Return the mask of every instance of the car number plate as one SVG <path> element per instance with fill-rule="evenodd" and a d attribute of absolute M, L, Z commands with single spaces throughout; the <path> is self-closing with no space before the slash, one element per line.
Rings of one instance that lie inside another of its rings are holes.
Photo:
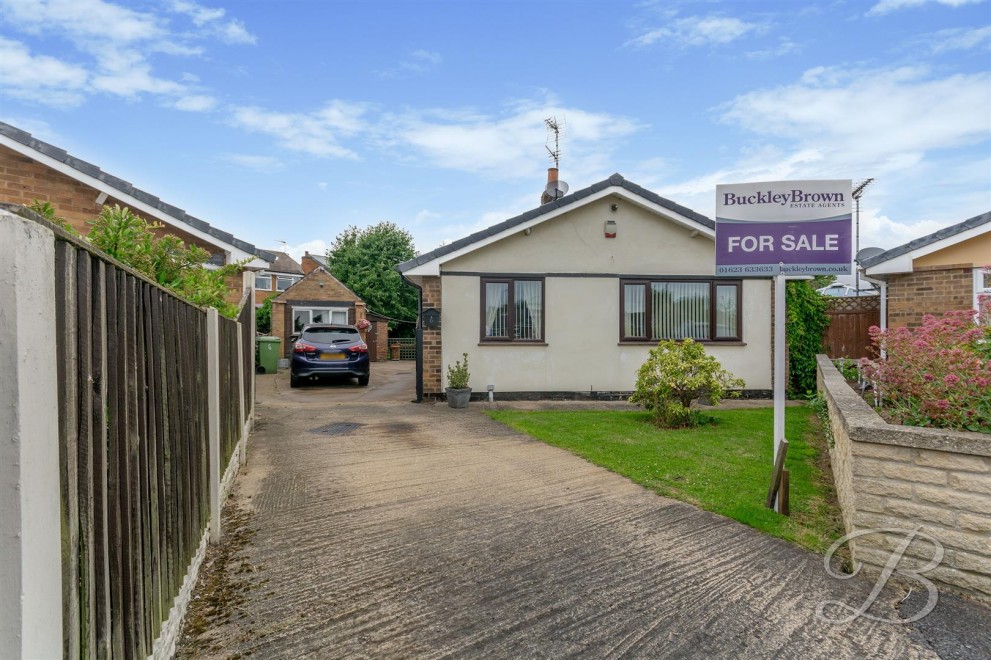
<path fill-rule="evenodd" d="M 339 360 L 344 359 L 345 355 L 339 352 L 324 352 L 320 353 L 320 360 Z"/>

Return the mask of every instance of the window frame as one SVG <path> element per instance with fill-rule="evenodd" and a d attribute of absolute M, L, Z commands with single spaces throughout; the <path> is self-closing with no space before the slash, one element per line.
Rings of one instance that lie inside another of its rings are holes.
<path fill-rule="evenodd" d="M 349 317 L 348 308 L 344 307 L 299 307 L 292 307 L 291 325 L 294 334 L 299 332 L 295 322 L 297 313 L 307 312 L 309 316 L 309 320 L 301 325 L 305 326 L 313 322 L 313 312 L 329 312 L 332 318 L 334 312 L 340 312 L 345 314 L 345 321 L 342 323 L 336 323 L 332 321 L 323 321 L 322 324 L 341 325 L 350 325 L 348 322 Z"/>
<path fill-rule="evenodd" d="M 287 274 L 276 274 L 275 278 L 276 278 L 275 284 L 276 290 L 281 292 L 286 290 L 301 280 L 302 276 L 291 275 Z M 289 284 L 284 288 L 279 288 L 280 284 L 279 280 L 289 280 Z"/>
<path fill-rule="evenodd" d="M 495 344 L 513 344 L 546 345 L 546 284 L 544 276 L 526 275 L 515 275 L 513 276 L 493 276 L 480 278 L 480 325 L 479 329 L 480 343 Z M 541 300 L 540 321 L 541 337 L 534 339 L 528 339 L 516 338 L 510 335 L 503 337 L 496 337 L 486 336 L 486 285 L 500 283 L 508 285 L 507 300 L 508 309 L 507 320 L 507 332 L 511 332 L 515 327 L 515 283 L 518 281 L 539 282 Z"/>
<path fill-rule="evenodd" d="M 709 285 L 709 338 L 694 340 L 700 343 L 712 344 L 725 343 L 743 343 L 743 280 L 700 277 L 671 277 L 619 278 L 619 342 L 629 344 L 655 344 L 660 340 L 651 338 L 653 327 L 652 309 L 648 294 L 653 283 L 701 283 Z M 736 286 L 736 335 L 731 337 L 715 337 L 717 316 L 716 304 L 717 298 L 717 290 L 718 286 Z M 638 285 L 644 287 L 644 326 L 647 336 L 626 336 L 625 311 L 626 304 L 625 289 L 626 285 Z"/>
<path fill-rule="evenodd" d="M 255 273 L 255 289 L 259 291 L 273 291 L 272 274 L 267 272 Z M 264 277 L 268 283 L 268 287 L 258 287 L 258 279 Z"/>

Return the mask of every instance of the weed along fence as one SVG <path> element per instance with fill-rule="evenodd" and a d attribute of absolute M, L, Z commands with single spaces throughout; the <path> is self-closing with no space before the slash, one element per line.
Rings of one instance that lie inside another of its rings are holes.
<path fill-rule="evenodd" d="M 0 264 L 7 285 L 0 296 L 0 412 L 0 531 L 4 561 L 0 566 L 0 657 L 128 658 L 172 655 L 179 626 L 209 538 L 220 539 L 219 507 L 242 461 L 253 412 L 253 307 L 250 289 L 238 321 L 193 306 L 77 239 L 50 225 L 0 209 Z"/>

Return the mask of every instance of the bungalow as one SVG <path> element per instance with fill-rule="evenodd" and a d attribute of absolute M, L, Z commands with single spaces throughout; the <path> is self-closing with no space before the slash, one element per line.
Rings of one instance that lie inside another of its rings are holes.
<path fill-rule="evenodd" d="M 247 260 L 246 270 L 267 269 L 276 256 L 243 241 L 175 207 L 86 161 L 80 159 L 9 124 L 0 121 L 0 201 L 31 206 L 34 200 L 50 202 L 58 214 L 83 235 L 89 231 L 87 223 L 99 215 L 104 205 L 113 204 L 129 207 L 131 211 L 149 221 L 164 225 L 160 232 L 176 235 L 188 244 L 197 245 L 211 254 L 210 264 L 217 266 Z M 240 301 L 244 287 L 243 279 L 235 277 L 229 281 L 228 299 L 232 302 Z"/>
<path fill-rule="evenodd" d="M 986 269 L 991 263 L 991 212 L 987 212 L 863 260 L 860 265 L 868 279 L 878 282 L 881 287 L 881 326 L 894 328 L 918 325 L 925 314 L 937 315 L 953 310 L 978 309 L 978 296 L 991 293 L 991 276 Z"/>
<path fill-rule="evenodd" d="M 492 388 L 500 398 L 577 397 L 619 397 L 633 391 L 637 370 L 658 340 L 692 338 L 703 343 L 724 367 L 745 380 L 747 393 L 768 395 L 772 385 L 771 280 L 715 278 L 714 221 L 617 175 L 396 266 L 406 279 L 420 288 L 421 348 L 418 363 L 418 398 L 441 398 L 445 385 L 445 368 L 468 353 L 472 386 L 477 392 Z"/>

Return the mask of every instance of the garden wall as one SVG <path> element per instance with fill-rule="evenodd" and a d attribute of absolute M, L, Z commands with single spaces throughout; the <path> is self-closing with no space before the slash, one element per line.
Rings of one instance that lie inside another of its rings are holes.
<path fill-rule="evenodd" d="M 837 492 L 847 533 L 867 529 L 916 529 L 937 539 L 944 547 L 945 555 L 940 565 L 923 574 L 932 581 L 991 603 L 991 435 L 900 426 L 888 424 L 848 385 L 826 355 L 817 356 L 819 391 L 827 401 L 832 436 L 830 454 Z M 905 533 L 880 533 L 861 536 L 850 543 L 855 562 L 863 563 L 865 572 L 877 574 L 886 564 L 892 553 L 906 538 Z M 933 545 L 917 537 L 907 550 L 898 570 L 925 566 L 934 557 Z"/>

